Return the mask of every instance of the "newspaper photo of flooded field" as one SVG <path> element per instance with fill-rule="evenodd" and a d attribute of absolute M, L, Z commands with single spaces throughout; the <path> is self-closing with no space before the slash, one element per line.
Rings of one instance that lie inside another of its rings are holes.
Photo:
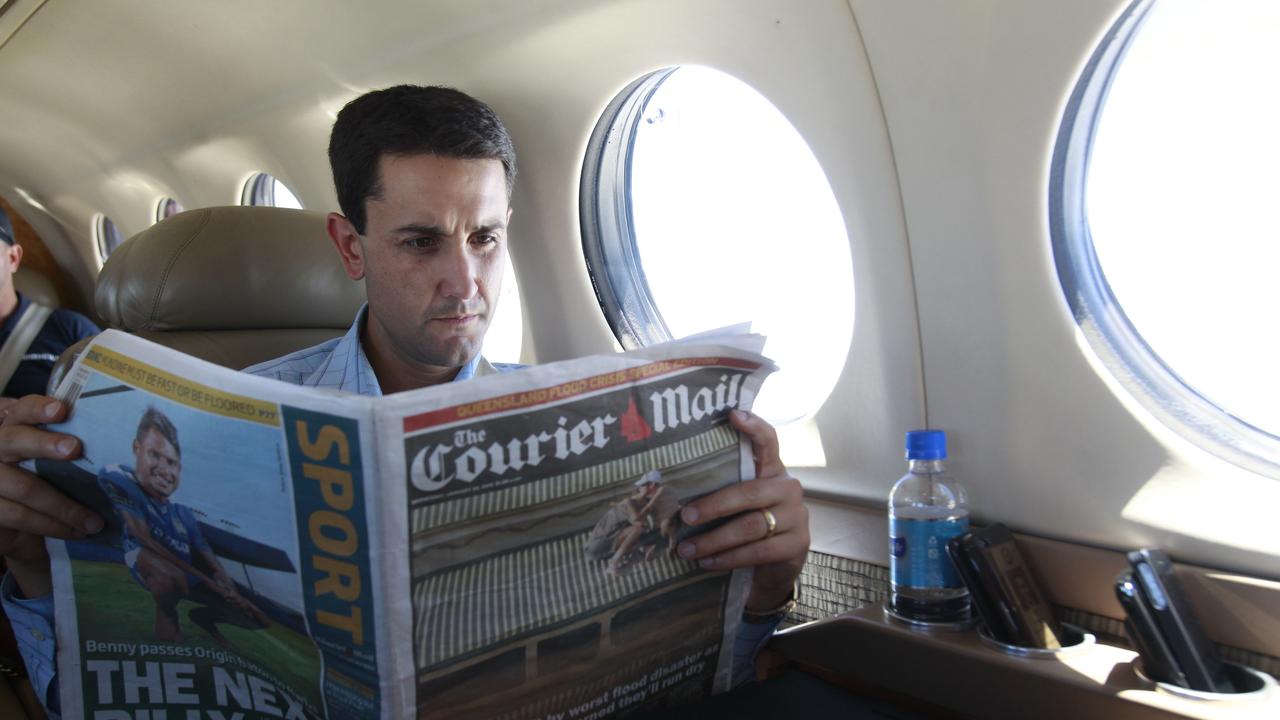
<path fill-rule="evenodd" d="M 725 630 L 725 610 L 730 574 L 706 572 L 675 554 L 675 546 L 690 532 L 678 518 L 682 505 L 741 478 L 739 435 L 723 422 L 676 442 L 565 473 L 414 510 L 412 545 L 414 647 L 419 717 L 605 718 L 652 710 L 706 696 L 710 692 Z"/>

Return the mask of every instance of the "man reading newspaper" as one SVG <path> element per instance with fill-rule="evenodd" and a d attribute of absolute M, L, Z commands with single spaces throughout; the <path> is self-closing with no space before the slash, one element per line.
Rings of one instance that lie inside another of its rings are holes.
<path fill-rule="evenodd" d="M 424 387 L 512 369 L 488 364 L 479 352 L 501 285 L 516 164 L 512 143 L 497 115 L 486 104 L 448 88 L 400 86 L 362 95 L 342 109 L 332 131 L 329 154 L 341 212 L 328 215 L 327 229 L 349 277 L 366 281 L 368 301 L 345 336 L 246 370 L 288 382 L 373 395 Z M 735 484 L 686 504 L 679 518 L 687 526 L 711 525 L 715 528 L 676 545 L 678 555 L 711 570 L 755 567 L 735 654 L 749 660 L 768 637 L 790 603 L 809 544 L 808 519 L 799 484 L 780 462 L 774 428 L 749 412 L 733 411 L 730 423 L 753 444 L 757 479 Z M 10 408 L 0 429 L 0 549 L 10 569 L 1 586 L 4 605 L 18 630 L 28 667 L 40 696 L 56 704 L 50 568 L 42 536 L 76 540 L 101 531 L 103 520 L 15 464 L 25 458 L 71 459 L 81 452 L 76 437 L 36 429 L 33 425 L 64 420 L 68 408 L 51 398 L 29 395 Z"/>

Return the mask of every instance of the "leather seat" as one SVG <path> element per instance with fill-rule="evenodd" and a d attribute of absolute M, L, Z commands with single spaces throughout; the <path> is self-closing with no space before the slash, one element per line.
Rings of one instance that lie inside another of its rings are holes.
<path fill-rule="evenodd" d="M 13 276 L 14 285 L 17 291 L 30 300 L 51 308 L 60 308 L 61 304 L 57 291 L 52 281 L 42 273 L 25 265 L 21 265 Z"/>
<path fill-rule="evenodd" d="M 350 281 L 325 231 L 325 213 L 272 207 L 227 206 L 197 209 L 175 215 L 130 238 L 111 254 L 98 277 L 94 300 L 98 315 L 110 326 L 223 366 L 240 369 L 344 334 L 365 300 L 364 283 Z M 65 350 L 52 372 L 49 388 L 52 392 L 87 340 Z"/>

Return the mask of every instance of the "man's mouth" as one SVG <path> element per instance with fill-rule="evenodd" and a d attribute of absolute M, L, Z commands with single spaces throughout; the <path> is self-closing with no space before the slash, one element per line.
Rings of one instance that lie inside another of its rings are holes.
<path fill-rule="evenodd" d="M 436 322 L 453 327 L 458 327 L 466 325 L 477 320 L 479 316 L 472 314 L 461 315 L 443 316 L 432 318 L 432 322 Z"/>
<path fill-rule="evenodd" d="M 445 325 L 455 328 L 473 323 L 480 319 L 480 315 L 472 314 L 465 314 L 461 315 L 441 315 L 431 318 L 431 322 Z"/>

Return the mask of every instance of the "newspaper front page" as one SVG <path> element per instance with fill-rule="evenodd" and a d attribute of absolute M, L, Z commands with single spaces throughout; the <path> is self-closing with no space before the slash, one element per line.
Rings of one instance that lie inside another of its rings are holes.
<path fill-rule="evenodd" d="M 56 429 L 81 437 L 85 456 L 72 463 L 38 461 L 35 470 L 108 520 L 105 532 L 77 542 L 51 541 L 63 717 L 105 719 L 456 717 L 605 718 L 668 707 L 728 688 L 734 636 L 749 584 L 748 573 L 707 573 L 673 552 L 690 531 L 678 518 L 683 504 L 752 474 L 751 450 L 726 421 L 733 407 L 748 409 L 772 364 L 759 355 L 760 337 L 742 336 L 566 362 L 380 398 L 298 387 L 226 370 L 124 334 L 108 331 L 85 352 L 58 392 L 74 406 L 70 420 Z"/>
<path fill-rule="evenodd" d="M 107 331 L 85 351 L 57 393 L 72 404 L 70 420 L 55 429 L 80 437 L 85 452 L 75 463 L 36 462 L 36 472 L 100 514 L 108 524 L 103 532 L 79 542 L 49 542 L 54 572 L 58 670 L 63 717 L 95 720 L 374 717 L 389 707 L 381 693 L 387 638 L 376 623 L 382 580 L 371 516 L 372 436 L 369 399 L 296 387 L 219 368 L 122 333 Z"/>
<path fill-rule="evenodd" d="M 410 597 L 413 676 L 420 718 L 484 717 L 582 720 L 621 716 L 687 702 L 729 688 L 734 637 L 749 586 L 748 573 L 708 573 L 674 551 L 692 531 L 679 518 L 683 505 L 755 472 L 750 447 L 727 422 L 733 408 L 748 409 L 771 365 L 751 349 L 763 340 L 744 336 L 737 347 L 672 344 L 647 351 L 530 368 L 483 384 L 460 383 L 429 399 L 391 396 L 377 411 L 383 466 L 404 478 L 407 503 L 388 505 L 387 529 L 404 522 L 410 540 L 406 594 L 393 593 L 393 602 Z"/>

